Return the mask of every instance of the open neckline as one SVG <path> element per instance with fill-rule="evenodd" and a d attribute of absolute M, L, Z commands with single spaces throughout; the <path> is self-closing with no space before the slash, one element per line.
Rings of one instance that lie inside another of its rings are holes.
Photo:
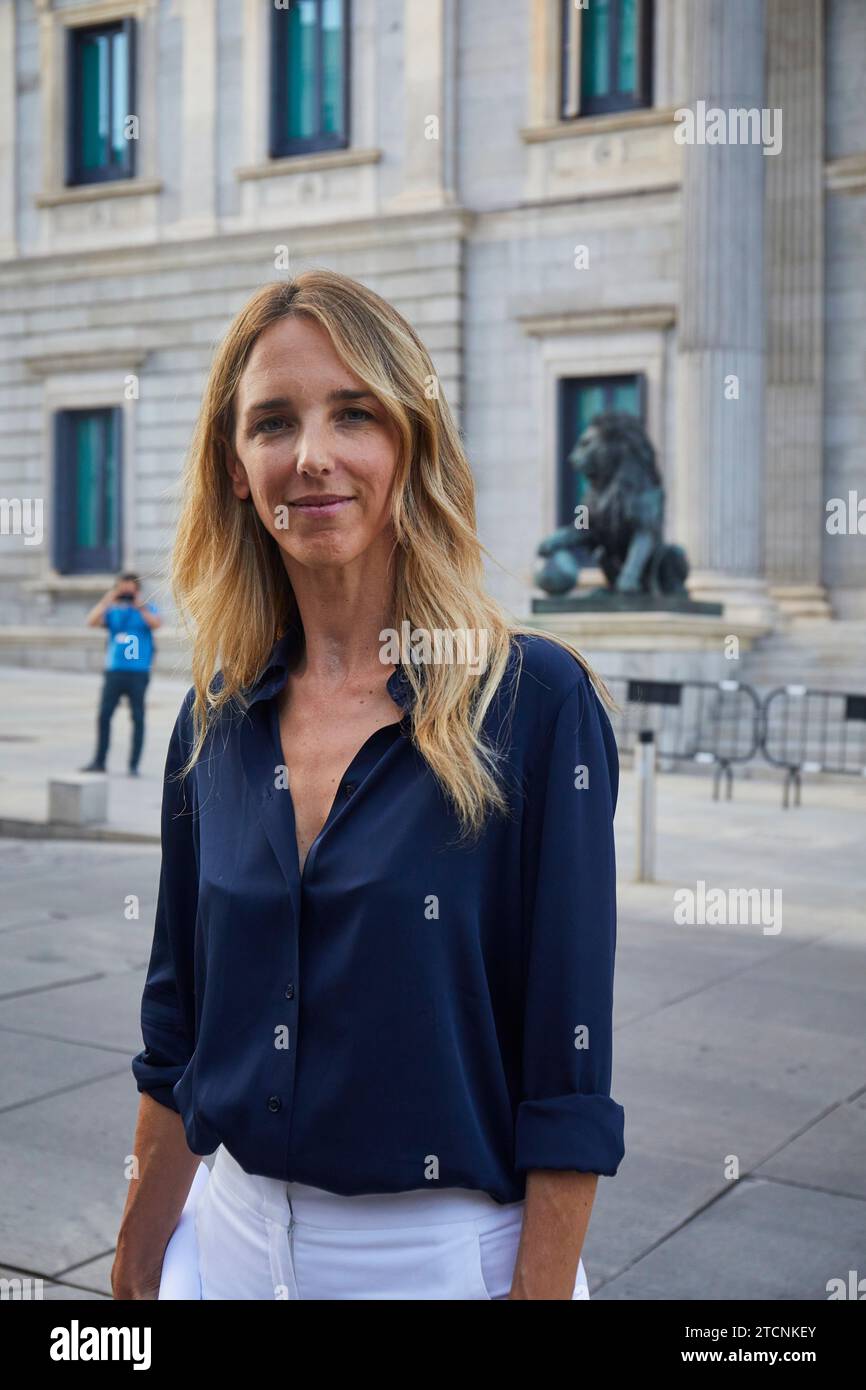
<path fill-rule="evenodd" d="M 297 826 L 294 803 L 289 785 L 280 794 L 287 795 L 298 879 L 302 886 L 314 851 L 347 802 L 346 798 L 341 799 L 341 791 L 347 781 L 351 781 L 352 770 L 368 750 L 372 743 L 386 733 L 390 735 L 389 742 L 393 742 L 395 737 L 390 731 L 396 730 L 406 736 L 405 725 L 409 717 L 407 710 L 399 720 L 393 720 L 373 730 L 356 752 L 338 780 L 333 798 L 324 822 L 309 846 L 302 867 L 297 840 Z M 269 702 L 270 729 L 274 748 L 278 755 L 278 765 L 286 767 L 280 729 L 278 700 L 275 696 Z"/>

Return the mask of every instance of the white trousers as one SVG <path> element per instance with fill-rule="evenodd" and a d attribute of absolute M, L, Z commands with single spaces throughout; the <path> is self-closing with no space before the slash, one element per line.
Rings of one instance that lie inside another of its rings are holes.
<path fill-rule="evenodd" d="M 248 1174 L 222 1145 L 207 1180 L 205 1164 L 200 1167 L 181 1219 L 166 1249 L 159 1298 L 335 1300 L 504 1300 L 510 1290 L 522 1225 L 524 1201 L 503 1206 L 481 1191 L 457 1188 L 414 1190 L 402 1193 L 344 1196 L 310 1186 Z M 590 1298 L 583 1261 L 579 1262 L 572 1299 Z"/>

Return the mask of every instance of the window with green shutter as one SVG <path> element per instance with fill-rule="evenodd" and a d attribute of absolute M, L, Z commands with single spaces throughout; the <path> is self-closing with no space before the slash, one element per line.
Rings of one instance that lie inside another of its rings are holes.
<path fill-rule="evenodd" d="M 54 474 L 54 564 L 59 573 L 81 573 L 115 571 L 121 566 L 121 412 L 118 407 L 88 410 L 62 410 L 56 416 Z"/>
<path fill-rule="evenodd" d="M 271 156 L 275 157 L 345 147 L 349 144 L 348 117 L 348 52 L 349 0 L 293 0 L 287 8 L 274 8 L 272 20 L 271 127 Z"/>
<path fill-rule="evenodd" d="M 135 140 L 130 137 L 128 118 L 134 114 L 134 20 L 128 19 L 114 23 L 90 27 L 71 27 L 68 32 L 69 56 L 68 184 L 82 184 L 130 178 L 135 174 Z"/>
<path fill-rule="evenodd" d="M 652 0 L 589 0 L 585 7 L 577 6 L 573 0 L 562 0 L 562 70 L 560 114 L 563 119 L 651 106 L 652 24 Z"/>

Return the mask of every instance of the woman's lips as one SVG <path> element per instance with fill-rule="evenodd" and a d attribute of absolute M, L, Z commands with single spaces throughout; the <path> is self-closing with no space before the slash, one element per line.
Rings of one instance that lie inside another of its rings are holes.
<path fill-rule="evenodd" d="M 354 499 L 348 497 L 319 502 L 298 502 L 290 504 L 293 509 L 310 516 L 323 517 L 335 515 Z"/>

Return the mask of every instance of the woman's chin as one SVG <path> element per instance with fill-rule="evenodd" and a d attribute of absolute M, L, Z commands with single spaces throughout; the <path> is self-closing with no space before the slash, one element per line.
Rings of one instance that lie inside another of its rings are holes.
<path fill-rule="evenodd" d="M 306 567 L 329 566 L 346 566 L 361 554 L 367 547 L 361 542 L 352 543 L 336 526 L 332 529 L 322 529 L 315 534 L 301 540 L 297 535 L 293 536 L 291 545 L 286 544 L 285 538 L 277 541 L 285 558 Z"/>

